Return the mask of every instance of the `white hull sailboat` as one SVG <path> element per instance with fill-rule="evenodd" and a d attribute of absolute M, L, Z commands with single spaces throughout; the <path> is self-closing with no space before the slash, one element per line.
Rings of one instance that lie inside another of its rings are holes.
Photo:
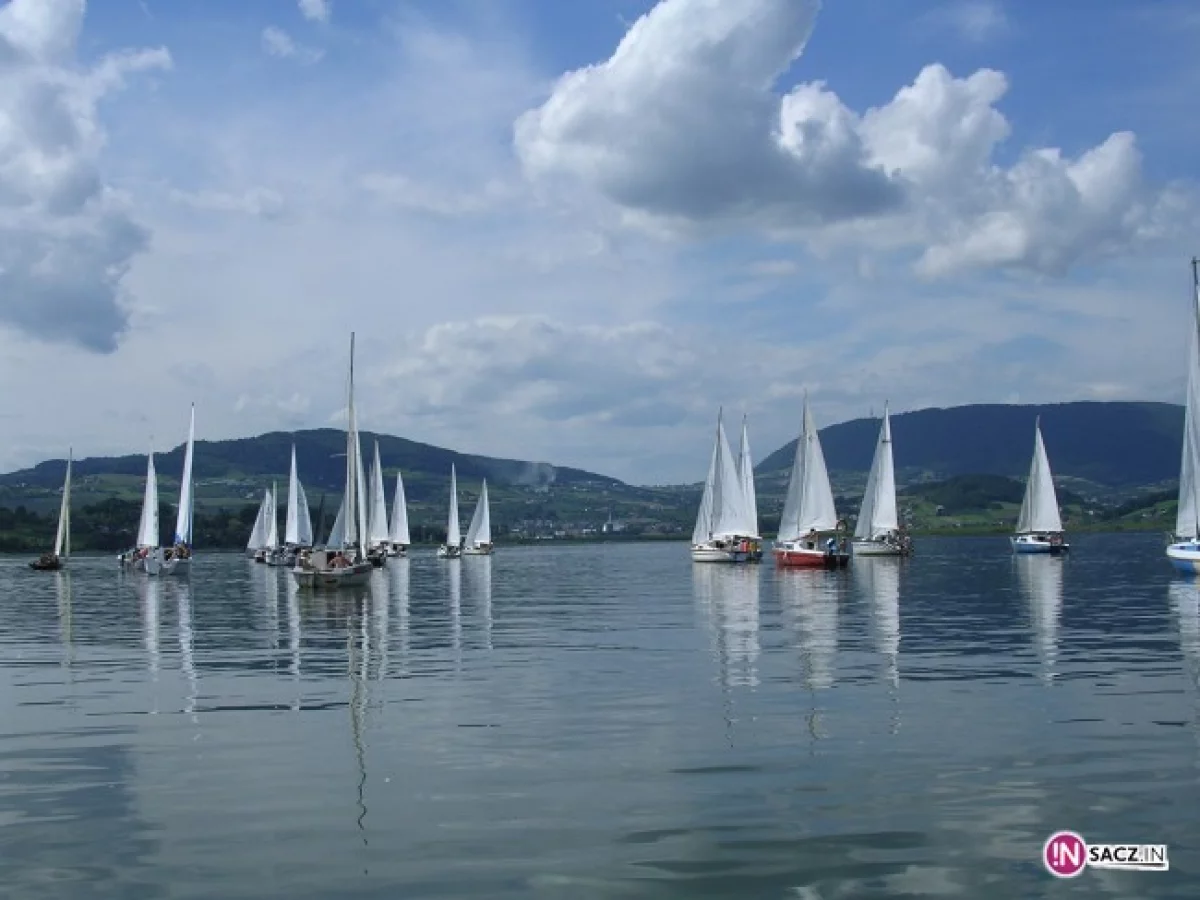
<path fill-rule="evenodd" d="M 295 565 L 299 554 L 312 548 L 313 542 L 313 532 L 311 516 L 306 495 L 298 476 L 295 444 L 291 450 L 287 507 L 283 545 L 271 554 L 267 561 L 271 565 L 291 567 Z"/>
<path fill-rule="evenodd" d="M 833 493 L 816 426 L 805 393 L 803 413 L 803 429 L 797 443 L 783 511 L 773 553 L 777 565 L 782 567 L 845 568 L 849 561 L 840 523 L 837 517 Z M 834 533 L 822 542 L 821 534 Z"/>
<path fill-rule="evenodd" d="M 367 539 L 368 557 L 375 567 L 382 567 L 385 562 L 390 541 L 389 527 L 380 454 L 378 441 L 375 441 L 374 458 L 368 480 L 370 492 L 370 501 L 368 515 L 368 534 Z"/>
<path fill-rule="evenodd" d="M 460 532 L 456 474 L 456 467 L 452 463 L 450 490 L 450 499 L 446 542 L 439 547 L 436 554 L 438 558 L 449 559 L 456 559 L 460 557 L 462 550 L 462 540 Z"/>
<path fill-rule="evenodd" d="M 189 575 L 193 557 L 192 543 L 193 537 L 194 499 L 193 464 L 195 420 L 193 404 L 181 478 L 180 498 L 174 537 L 174 545 L 166 554 L 161 567 L 161 575 Z"/>
<path fill-rule="evenodd" d="M 490 524 L 490 508 L 488 498 L 486 479 L 482 479 L 481 491 L 466 535 L 462 551 L 464 555 L 490 555 L 493 551 L 493 547 Z"/>
<path fill-rule="evenodd" d="M 135 548 L 118 555 L 118 560 L 121 567 L 154 575 L 160 574 L 161 561 L 157 483 L 154 463 L 153 450 L 148 455 L 147 472 L 142 511 Z"/>
<path fill-rule="evenodd" d="M 283 559 L 283 549 L 279 538 L 277 484 L 273 482 L 268 494 L 269 499 L 267 511 L 265 546 L 255 556 L 255 561 L 270 565 L 278 565 Z"/>
<path fill-rule="evenodd" d="M 401 473 L 397 471 L 396 487 L 389 530 L 389 538 L 388 555 L 396 557 L 404 557 L 411 542 L 409 528 L 405 492 Z"/>
<path fill-rule="evenodd" d="M 852 543 L 854 556 L 881 556 L 890 557 L 911 555 L 912 540 L 901 531 L 899 524 L 889 411 L 886 405 L 877 445 L 868 477 Z"/>
<path fill-rule="evenodd" d="M 350 347 L 350 368 L 347 415 L 346 474 L 342 505 L 334 530 L 340 533 L 336 542 L 331 538 L 326 547 L 301 556 L 291 571 L 298 586 L 307 589 L 358 587 L 368 583 L 374 567 L 366 558 L 365 549 L 367 530 L 365 495 L 361 465 L 361 454 L 354 400 L 353 363 L 354 357 L 354 336 L 352 332 Z"/>
<path fill-rule="evenodd" d="M 1197 270 L 1198 260 L 1192 259 L 1194 288 L 1190 321 L 1190 349 L 1176 527 L 1165 552 L 1173 567 L 1181 572 L 1194 575 L 1200 573 L 1200 277 Z"/>
<path fill-rule="evenodd" d="M 750 537 L 749 562 L 760 562 L 763 556 L 762 539 L 758 529 L 758 518 L 756 492 L 752 459 L 749 442 L 747 422 L 744 415 L 739 450 L 736 465 L 738 479 L 742 489 L 745 512 L 751 533 L 746 537 Z"/>
<path fill-rule="evenodd" d="M 270 490 L 266 490 L 260 506 L 245 551 L 246 558 L 264 562 L 267 545 L 267 526 L 271 501 Z"/>
<path fill-rule="evenodd" d="M 44 554 L 36 560 L 29 562 L 31 568 L 38 571 L 58 571 L 67 567 L 70 555 L 70 499 L 73 450 L 69 450 L 62 494 L 58 524 L 53 552 L 49 554 Z"/>
<path fill-rule="evenodd" d="M 1040 427 L 1040 416 L 1035 422 L 1035 444 L 1032 464 L 1014 536 L 1010 539 L 1015 553 L 1060 554 L 1070 549 L 1065 539 L 1055 490 Z"/>
<path fill-rule="evenodd" d="M 732 563 L 751 562 L 757 526 L 751 522 L 745 492 L 723 428 L 723 410 L 720 410 L 710 463 L 693 532 L 690 551 L 693 562 Z"/>

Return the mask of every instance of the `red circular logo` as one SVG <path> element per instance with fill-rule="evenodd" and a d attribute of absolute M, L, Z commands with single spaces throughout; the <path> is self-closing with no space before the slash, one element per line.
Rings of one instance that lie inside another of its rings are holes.
<path fill-rule="evenodd" d="M 1051 835 L 1046 841 L 1043 848 L 1043 861 L 1047 870 L 1056 877 L 1065 878 L 1076 877 L 1086 868 L 1087 846 L 1081 835 L 1071 831 L 1060 831 Z"/>

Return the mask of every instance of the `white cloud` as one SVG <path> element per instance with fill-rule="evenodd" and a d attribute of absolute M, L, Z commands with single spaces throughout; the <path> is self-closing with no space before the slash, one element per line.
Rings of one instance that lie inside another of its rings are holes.
<path fill-rule="evenodd" d="M 97 115 L 98 101 L 123 85 L 127 74 L 171 65 L 166 49 L 123 52 L 104 57 L 92 68 L 80 68 L 73 57 L 83 17 L 83 0 L 14 0 L 0 10 L 0 214 L 0 321 L 43 340 L 74 343 L 96 351 L 111 353 L 129 321 L 122 297 L 122 280 L 133 258 L 147 247 L 148 233 L 133 217 L 126 197 L 105 183 L 98 161 L 106 139 Z"/>
<path fill-rule="evenodd" d="M 305 46 L 298 43 L 287 33 L 275 26 L 269 26 L 263 29 L 261 39 L 263 50 L 269 55 L 279 58 L 287 58 L 294 59 L 307 64 L 319 61 L 323 55 L 323 51 Z"/>
<path fill-rule="evenodd" d="M 497 17 L 453 33 L 401 13 L 391 25 L 345 26 L 357 52 L 291 80 L 188 47 L 189 62 L 154 91 L 104 105 L 104 129 L 91 108 L 81 143 L 94 178 L 110 185 L 82 206 L 97 270 L 112 278 L 123 337 L 119 352 L 104 357 L 71 346 L 47 350 L 16 331 L 0 332 L 0 384 L 38 384 L 38 390 L 0 393 L 0 413 L 13 440 L 0 445 L 0 469 L 36 461 L 73 443 L 79 453 L 142 452 L 151 433 L 159 446 L 184 439 L 188 401 L 193 399 L 203 440 L 340 424 L 349 329 L 357 330 L 361 425 L 470 452 L 549 460 L 643 482 L 697 480 L 704 472 L 716 407 L 749 412 L 753 443 L 760 456 L 795 436 L 801 391 L 808 387 L 822 426 L 891 403 L 896 411 L 927 405 L 1122 396 L 1176 399 L 1184 361 L 1179 262 L 1169 255 L 1114 259 L 1064 281 L 988 277 L 919 281 L 909 263 L 931 276 L 970 266 L 1019 266 L 1047 273 L 1096 254 L 1112 257 L 1170 227 L 1171 206 L 1141 182 L 1136 147 L 1120 134 L 1094 152 L 1039 153 L 1008 146 L 1019 129 L 998 110 L 1009 80 L 988 69 L 959 78 L 933 65 L 875 110 L 852 111 L 832 89 L 838 79 L 771 94 L 771 83 L 806 37 L 803 6 L 739 0 L 703 8 L 671 3 L 638 41 L 658 41 L 657 62 L 631 54 L 560 82 L 550 104 L 525 119 L 525 158 L 513 155 L 513 122 L 555 89 Z M 118 54 L 80 73 L 70 21 L 31 43 L 63 63 L 26 63 L 91 99 L 118 86 L 138 57 Z M 138 224 L 155 239 L 124 274 L 104 260 L 100 211 Z M 50 144 L 26 175 L 68 187 Z M 59 335 L 82 334 L 85 317 L 60 308 L 42 324 Z M 53 278 L 92 289 L 105 282 L 81 266 L 54 264 Z M 26 132 L 42 136 L 54 108 L 29 101 Z M 701 239 L 691 242 L 646 238 L 648 227 Z M 610 110 L 604 91 L 619 89 L 630 110 Z M 149 372 L 163 401 L 144 403 Z M 11 186 L 8 158 L 0 153 L 0 185 Z M 0 193 L 0 224 L 17 208 Z"/>
<path fill-rule="evenodd" d="M 276 191 L 265 188 L 253 188 L 238 192 L 226 192 L 206 190 L 192 192 L 170 189 L 168 195 L 170 199 L 198 210 L 217 212 L 237 212 L 269 219 L 276 218 L 282 215 L 285 209 L 285 201 L 282 195 Z"/>
<path fill-rule="evenodd" d="M 932 26 L 950 29 L 957 37 L 976 43 L 983 42 L 1003 35 L 1010 31 L 1011 25 L 1003 5 L 997 0 L 954 0 L 933 10 L 922 17 L 924 22 Z"/>
<path fill-rule="evenodd" d="M 1122 252 L 1164 233 L 1179 204 L 1173 193 L 1150 190 L 1141 181 L 1140 158 L 1133 135 L 1122 131 L 1073 159 L 1057 148 L 1029 149 L 1009 168 L 994 161 L 994 150 L 1010 135 L 1010 124 L 995 106 L 1008 88 L 1004 74 L 986 69 L 958 79 L 940 64 L 928 65 L 886 105 L 857 114 L 822 82 L 802 83 L 781 96 L 772 91 L 775 81 L 803 51 L 820 5 L 816 0 L 749 0 L 725 5 L 694 0 L 663 0 L 633 26 L 608 61 L 564 75 L 545 104 L 524 114 L 515 125 L 515 146 L 528 176 L 539 181 L 581 183 L 635 216 L 678 228 L 756 226 L 824 246 L 846 242 L 875 248 L 923 250 L 916 267 L 927 276 L 973 267 L 1000 266 L 1058 275 L 1081 261 Z"/>
<path fill-rule="evenodd" d="M 301 13 L 306 19 L 324 23 L 329 21 L 331 16 L 331 4 L 330 0 L 298 0 L 298 5 Z"/>

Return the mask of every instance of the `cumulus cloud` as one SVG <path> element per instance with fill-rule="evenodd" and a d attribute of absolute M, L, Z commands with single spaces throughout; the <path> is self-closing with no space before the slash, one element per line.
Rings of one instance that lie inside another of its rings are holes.
<path fill-rule="evenodd" d="M 298 5 L 301 13 L 307 20 L 322 22 L 329 22 L 331 15 L 331 5 L 330 0 L 298 0 Z"/>
<path fill-rule="evenodd" d="M 273 26 L 268 26 L 262 32 L 261 41 L 264 52 L 271 56 L 284 59 L 295 59 L 303 63 L 312 63 L 318 61 L 323 55 L 322 51 L 299 44 L 288 34 L 280 28 Z"/>
<path fill-rule="evenodd" d="M 133 219 L 122 196 L 104 183 L 97 161 L 105 140 L 96 112 L 98 102 L 134 72 L 171 66 L 166 49 L 121 52 L 106 57 L 91 69 L 80 70 L 73 57 L 84 14 L 84 0 L 13 0 L 0 10 L 0 201 L 0 320 L 28 334 L 45 340 L 74 343 L 94 351 L 112 352 L 129 319 L 120 294 L 122 280 L 136 254 L 147 247 L 149 233 Z"/>
<path fill-rule="evenodd" d="M 501 413 L 528 414 L 549 422 L 579 420 L 620 425 L 673 424 L 688 415 L 697 394 L 677 390 L 680 383 L 689 383 L 701 394 L 705 393 L 695 380 L 708 381 L 693 345 L 678 330 L 647 322 L 619 326 L 571 325 L 541 315 L 494 317 L 444 323 L 431 327 L 382 377 L 409 385 L 420 384 L 421 390 L 409 392 L 405 408 L 411 415 L 430 416 L 472 408 L 487 408 Z"/>
<path fill-rule="evenodd" d="M 995 105 L 1009 88 L 1003 73 L 985 69 L 959 79 L 940 64 L 930 64 L 886 105 L 858 114 L 821 81 L 801 84 L 780 96 L 774 83 L 803 52 L 820 5 L 816 0 L 743 0 L 720 4 L 702 0 L 663 0 L 633 25 L 608 61 L 566 74 L 543 105 L 524 114 L 514 124 L 514 145 L 528 177 L 541 181 L 581 183 L 635 215 L 676 226 L 754 224 L 811 241 L 848 242 L 895 249 L 922 248 L 916 269 L 930 277 L 969 267 L 999 266 L 1059 275 L 1084 258 L 1119 252 L 1163 232 L 1176 204 L 1173 194 L 1149 190 L 1141 181 L 1140 158 L 1133 135 L 1122 131 L 1074 158 L 1055 148 L 1029 149 L 1007 168 L 995 162 L 994 152 L 1012 129 Z"/>

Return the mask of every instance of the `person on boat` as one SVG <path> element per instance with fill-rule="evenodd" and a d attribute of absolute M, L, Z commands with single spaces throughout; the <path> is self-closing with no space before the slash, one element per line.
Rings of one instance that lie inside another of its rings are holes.
<path fill-rule="evenodd" d="M 837 539 L 832 536 L 826 540 L 825 545 L 827 555 L 833 555 L 837 547 Z"/>

